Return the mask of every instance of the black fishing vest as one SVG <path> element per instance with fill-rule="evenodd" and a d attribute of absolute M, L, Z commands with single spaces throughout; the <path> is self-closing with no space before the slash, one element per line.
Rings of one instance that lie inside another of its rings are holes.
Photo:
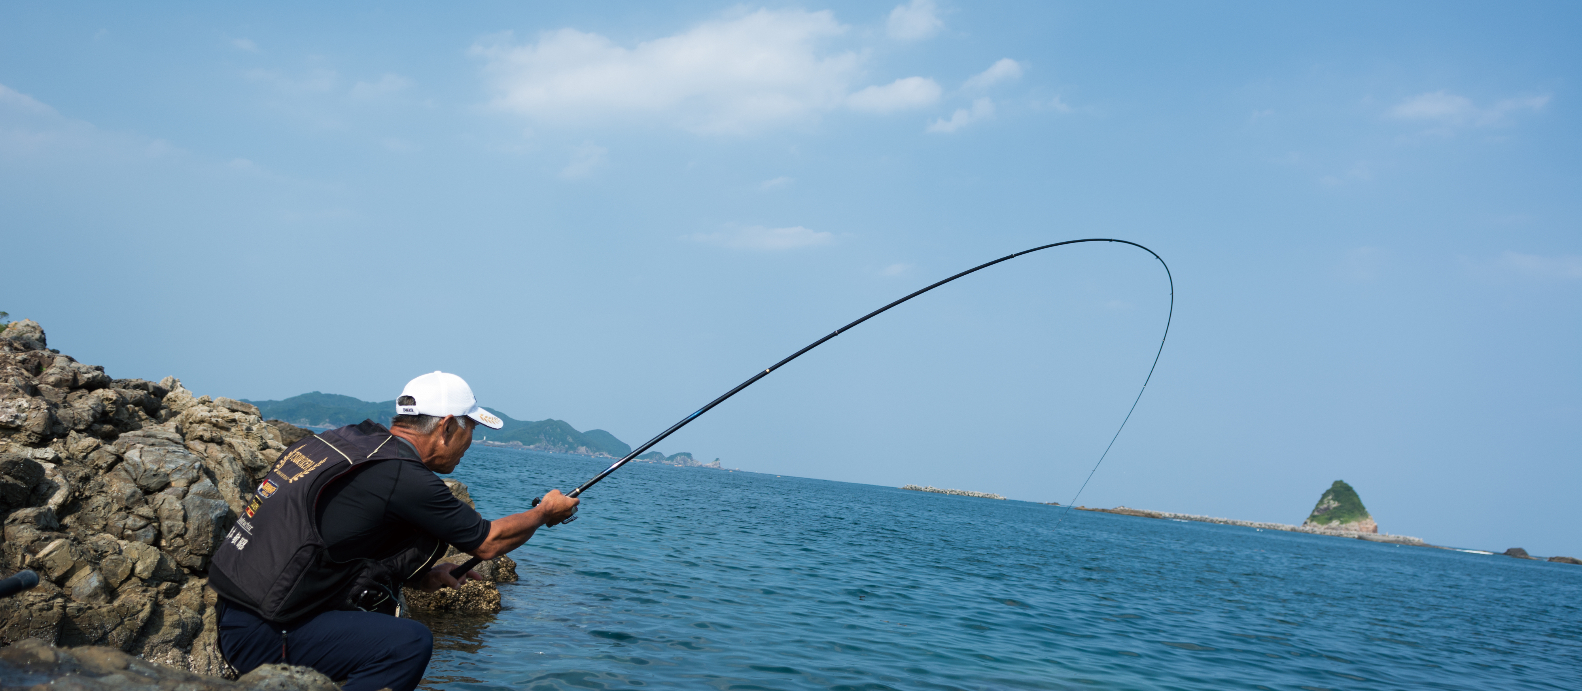
<path fill-rule="evenodd" d="M 273 622 L 289 622 L 324 610 L 347 609 L 393 612 L 402 584 L 430 568 L 444 554 L 446 545 L 435 536 L 419 531 L 397 552 L 377 559 L 331 560 L 317 523 L 317 505 L 324 490 L 336 480 L 373 462 L 398 459 L 421 461 L 413 450 L 382 426 L 367 419 L 358 425 L 344 427 L 303 439 L 286 450 L 274 464 L 213 557 L 208 581 L 219 595 Z"/>

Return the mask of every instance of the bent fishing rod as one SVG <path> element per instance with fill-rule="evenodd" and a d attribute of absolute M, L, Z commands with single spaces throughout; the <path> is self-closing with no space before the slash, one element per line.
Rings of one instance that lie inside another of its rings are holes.
<path fill-rule="evenodd" d="M 1109 452 L 1137 406 L 1158 364 L 1173 316 L 1174 291 L 1173 279 L 1168 266 L 1159 255 L 1143 245 L 1126 240 L 1106 238 L 1089 238 L 1065 241 L 1043 245 L 995 259 L 936 282 L 890 303 L 826 335 L 758 373 L 671 426 L 600 473 L 566 495 L 575 498 L 647 450 L 721 403 L 804 354 L 847 331 L 893 308 L 934 289 L 966 276 L 1026 254 L 1062 246 L 1093 242 L 1105 242 L 1129 245 L 1146 251 L 1156 259 L 1166 271 L 1170 289 L 1170 305 L 1163 337 L 1144 382 L 1122 423 L 1072 501 L 1066 508 L 1067 514 Z M 452 577 L 459 579 L 483 560 L 475 557 L 451 571 Z M 576 519 L 574 514 L 562 523 L 568 523 Z M 532 503 L 536 507 L 542 498 L 535 498 Z"/>

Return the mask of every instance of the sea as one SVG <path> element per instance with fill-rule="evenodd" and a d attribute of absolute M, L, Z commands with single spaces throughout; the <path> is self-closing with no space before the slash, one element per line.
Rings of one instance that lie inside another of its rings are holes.
<path fill-rule="evenodd" d="M 422 687 L 430 689 L 1542 689 L 1582 689 L 1582 566 L 1249 528 L 1091 513 L 1035 503 L 952 496 L 789 476 L 633 463 L 586 493 L 577 522 L 541 530 L 516 553 L 521 581 L 501 587 L 504 610 L 494 617 L 427 617 L 437 647 Z M 572 489 L 608 465 L 606 459 L 474 446 L 458 471 L 486 518 L 521 511 L 546 488 Z"/>

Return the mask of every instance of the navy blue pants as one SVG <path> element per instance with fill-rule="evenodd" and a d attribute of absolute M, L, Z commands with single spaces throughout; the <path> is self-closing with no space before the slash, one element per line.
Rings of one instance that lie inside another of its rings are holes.
<path fill-rule="evenodd" d="M 345 680 L 344 691 L 376 691 L 387 687 L 395 691 L 412 691 L 422 679 L 433 650 L 432 633 L 420 623 L 383 614 L 358 611 L 329 611 L 300 622 L 284 625 L 269 623 L 248 609 L 221 602 L 218 639 L 222 654 L 233 667 L 244 674 L 261 665 L 279 663 L 310 667 L 336 680 Z"/>

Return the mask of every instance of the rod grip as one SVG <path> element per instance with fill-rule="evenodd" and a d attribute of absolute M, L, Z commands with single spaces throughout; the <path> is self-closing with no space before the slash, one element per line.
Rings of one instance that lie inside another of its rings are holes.
<path fill-rule="evenodd" d="M 483 560 L 477 557 L 473 557 L 459 566 L 451 570 L 451 576 L 459 580 L 470 570 L 482 562 Z"/>

